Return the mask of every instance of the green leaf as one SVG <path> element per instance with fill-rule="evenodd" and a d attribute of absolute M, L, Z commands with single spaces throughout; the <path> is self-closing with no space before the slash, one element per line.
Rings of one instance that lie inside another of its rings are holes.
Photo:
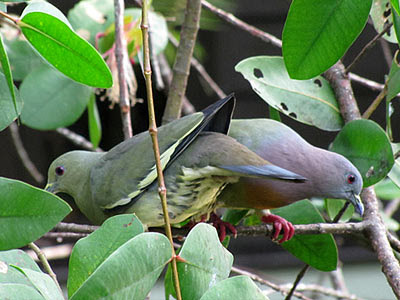
<path fill-rule="evenodd" d="M 330 220 L 334 220 L 337 215 L 346 203 L 346 200 L 336 199 L 325 199 L 325 202 L 326 210 L 330 219 Z M 344 213 L 340 219 L 342 222 L 346 222 L 351 219 L 353 215 L 355 210 L 353 205 L 349 205 Z"/>
<path fill-rule="evenodd" d="M 73 295 L 78 289 L 96 270 L 101 264 L 105 261 L 121 246 L 132 238 L 144 231 L 143 226 L 137 218 L 137 217 L 131 214 L 124 215 L 118 215 L 110 218 L 105 221 L 100 228 L 88 236 L 78 241 L 72 251 L 69 262 L 68 287 L 68 292 L 69 296 Z"/>
<path fill-rule="evenodd" d="M 348 123 L 345 126 L 336 137 L 332 145 L 331 150 L 343 155 L 353 163 L 361 173 L 363 179 L 364 187 L 367 187 L 376 183 L 385 177 L 391 169 L 394 163 L 393 152 L 388 137 L 380 126 L 371 120 L 364 120 L 355 120 Z"/>
<path fill-rule="evenodd" d="M 376 31 L 379 33 L 383 31 L 385 26 L 389 24 L 389 23 L 393 23 L 393 19 L 392 15 L 391 10 L 390 0 L 374 0 L 373 3 L 372 8 L 370 13 L 373 25 Z M 384 39 L 392 43 L 397 43 L 394 25 L 390 29 L 389 34 L 385 33 L 383 36 Z"/>
<path fill-rule="evenodd" d="M 282 42 L 282 49 L 286 67 L 291 78 L 296 79 L 309 79 L 322 73 L 337 62 L 344 54 L 361 32 L 365 25 L 372 5 L 372 0 L 294 0 L 290 7 L 283 31 Z"/>
<path fill-rule="evenodd" d="M 164 235 L 157 233 L 142 233 L 129 240 L 112 253 L 90 276 L 76 292 L 72 295 L 71 300 L 84 299 L 103 299 L 107 297 L 115 299 L 144 299 L 147 295 L 155 283 L 161 272 L 171 258 L 172 250 L 169 240 Z"/>
<path fill-rule="evenodd" d="M 21 115 L 21 120 L 23 124 L 36 129 L 45 130 L 49 130 L 68 126 L 74 123 L 82 114 L 87 106 L 92 90 L 90 87 L 83 85 L 71 80 L 47 65 L 41 67 L 36 69 L 25 78 L 21 85 L 20 90 L 21 95 L 25 102 Z"/>
<path fill-rule="evenodd" d="M 232 209 L 226 209 L 221 219 L 224 221 L 229 223 L 233 225 L 236 225 L 248 214 L 248 210 Z"/>
<path fill-rule="evenodd" d="M 93 148 L 97 148 L 100 142 L 102 133 L 101 122 L 99 114 L 96 103 L 96 98 L 94 93 L 92 93 L 87 107 L 88 109 L 88 114 L 89 132 L 90 140 L 93 146 Z"/>
<path fill-rule="evenodd" d="M 400 66 L 398 62 L 398 57 L 399 51 L 397 51 L 394 56 L 393 59 L 391 67 L 387 80 L 387 94 L 386 98 L 388 102 L 398 95 L 397 94 L 400 92 L 400 74 L 399 69 L 400 71 Z"/>
<path fill-rule="evenodd" d="M 40 293 L 46 300 L 64 300 L 63 296 L 57 285 L 55 283 L 53 279 L 47 274 L 29 269 L 30 268 L 23 268 L 16 266 L 12 266 L 25 275 Z"/>
<path fill-rule="evenodd" d="M 112 76 L 110 71 L 106 64 L 98 52 L 86 41 L 74 32 L 65 17 L 53 6 L 46 2 L 35 2 L 28 5 L 24 11 L 22 17 L 18 23 L 24 35 L 34 48 L 51 64 L 61 72 L 72 79 L 83 84 L 95 87 L 104 88 L 108 88 L 112 86 Z"/>
<path fill-rule="evenodd" d="M 114 4 L 112 0 L 82 0 L 77 3 L 68 13 L 68 19 L 73 27 L 79 35 L 86 39 L 93 45 L 95 44 L 95 38 L 97 34 L 105 32 L 108 27 L 114 22 Z"/>
<path fill-rule="evenodd" d="M 52 228 L 68 214 L 71 210 L 68 204 L 55 195 L 29 185 L 22 182 L 0 177 L 0 211 L 0 250 L 6 250 L 21 247 L 37 239 Z"/>
<path fill-rule="evenodd" d="M 400 189 L 391 179 L 387 178 L 377 183 L 374 187 L 377 197 L 383 200 L 392 200 L 398 198 L 400 198 Z"/>
<path fill-rule="evenodd" d="M 393 10 L 394 8 L 395 10 L 399 16 L 400 12 L 399 0 L 390 0 L 390 2 Z"/>
<path fill-rule="evenodd" d="M 228 277 L 233 261 L 233 257 L 231 253 L 222 246 L 215 228 L 208 224 L 202 223 L 198 223 L 189 233 L 179 254 L 188 263 L 178 262 L 178 269 L 180 285 L 183 299 L 188 299 L 193 300 L 200 299 L 205 292 L 211 287 Z"/>
<path fill-rule="evenodd" d="M 400 158 L 397 158 L 395 161 L 393 166 L 391 170 L 388 175 L 388 176 L 393 182 L 395 184 L 400 188 Z M 398 157 L 398 154 L 400 150 L 400 143 L 393 143 L 391 144 L 393 153 L 395 153 L 395 156 Z"/>
<path fill-rule="evenodd" d="M 281 122 L 281 118 L 278 110 L 271 106 L 269 106 L 269 118 L 277 121 Z"/>
<path fill-rule="evenodd" d="M 25 78 L 27 74 L 45 62 L 34 50 L 29 44 L 22 36 L 20 30 L 7 24 L 2 24 L 4 25 L 0 28 L 0 32 L 3 34 L 5 47 L 6 47 L 14 80 L 21 81 Z"/>
<path fill-rule="evenodd" d="M 235 70 L 241 73 L 250 83 L 254 91 L 265 101 L 272 107 L 292 118 L 300 122 L 318 127 L 318 128 L 331 131 L 339 130 L 343 127 L 343 122 L 335 96 L 328 82 L 320 76 L 306 81 L 293 80 L 289 78 L 282 57 L 259 56 L 248 58 L 240 62 L 235 66 Z"/>
<path fill-rule="evenodd" d="M 209 289 L 201 298 L 201 300 L 216 300 L 214 299 L 223 300 L 237 300 L 241 299 L 264 300 L 268 300 L 268 299 L 251 279 L 247 276 L 242 275 L 226 279 L 218 283 L 214 286 Z"/>
<path fill-rule="evenodd" d="M 391 6 L 392 10 L 393 26 L 396 36 L 398 45 L 400 42 L 400 16 L 398 12 L 398 11 L 395 10 L 393 5 Z"/>
<path fill-rule="evenodd" d="M 15 113 L 18 117 L 19 113 L 17 107 L 17 102 L 14 84 L 13 83 L 13 79 L 10 67 L 8 56 L 5 50 L 2 36 L 0 33 L 0 61 L 3 72 L 6 78 L 9 91 L 13 102 Z"/>
<path fill-rule="evenodd" d="M 7 80 L 5 76 L 0 72 L 0 131 L 1 131 L 14 121 L 18 116 L 15 112 L 15 108 L 14 106 L 12 97 L 10 96 L 10 92 Z M 18 91 L 14 85 L 14 88 L 16 97 L 17 109 L 19 115 L 20 114 L 23 103 Z"/>
<path fill-rule="evenodd" d="M 0 284 L 0 295 L 3 299 L 12 300 L 44 300 L 45 298 L 35 289 L 33 287 L 21 284 Z"/>
<path fill-rule="evenodd" d="M 29 280 L 20 272 L 14 268 L 9 265 L 15 265 L 20 267 L 27 268 L 38 272 L 42 272 L 38 266 L 30 256 L 25 252 L 16 248 L 15 250 L 4 251 L 0 251 L 0 284 L 8 283 L 29 285 L 33 287 Z"/>
<path fill-rule="evenodd" d="M 331 271 L 336 269 L 337 267 L 338 254 L 336 244 L 331 234 L 319 234 L 317 235 L 296 235 L 289 241 L 282 243 L 282 247 L 304 262 L 316 269 L 322 271 Z M 288 206 L 271 210 L 272 213 L 278 215 L 295 224 L 302 224 L 323 223 L 325 222 L 323 218 L 309 200 L 303 200 L 294 203 Z"/>

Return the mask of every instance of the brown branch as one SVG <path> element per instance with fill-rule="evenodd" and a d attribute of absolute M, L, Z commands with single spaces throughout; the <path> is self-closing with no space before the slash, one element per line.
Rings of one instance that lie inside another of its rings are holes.
<path fill-rule="evenodd" d="M 379 91 L 383 90 L 385 85 L 376 82 L 362 77 L 356 74 L 350 72 L 349 74 L 348 72 L 348 76 L 350 80 L 358 83 L 369 88 L 370 89 L 374 91 Z"/>
<path fill-rule="evenodd" d="M 363 298 L 360 298 L 355 295 L 347 293 L 342 292 L 337 290 L 325 287 L 319 286 L 321 285 L 309 284 L 300 284 L 297 289 L 300 291 L 315 292 L 324 295 L 337 298 L 339 299 L 354 300 L 363 300 Z"/>
<path fill-rule="evenodd" d="M 330 277 L 335 291 L 339 291 L 345 294 L 349 294 L 348 288 L 347 288 L 343 274 L 342 264 L 339 260 L 339 263 L 336 270 L 329 272 Z M 338 297 L 338 300 L 343 300 L 346 298 L 340 297 Z"/>
<path fill-rule="evenodd" d="M 187 0 L 185 15 L 180 34 L 180 40 L 176 55 L 175 63 L 173 67 L 173 76 L 164 113 L 161 123 L 165 124 L 180 117 L 183 98 L 185 94 L 188 79 L 190 71 L 190 62 L 193 52 L 199 27 L 201 8 L 201 0 Z"/>
<path fill-rule="evenodd" d="M 163 54 L 162 54 L 160 55 L 159 56 L 159 63 L 161 67 L 161 74 L 164 80 L 164 81 L 168 83 L 165 87 L 165 90 L 168 94 L 169 90 L 169 87 L 171 83 L 172 79 L 172 71 L 169 65 L 167 60 Z M 184 96 L 182 104 L 182 115 L 188 115 L 193 113 L 197 111 L 196 110 L 189 100 L 188 100 L 186 96 Z"/>
<path fill-rule="evenodd" d="M 39 247 L 35 244 L 32 242 L 28 244 L 28 247 L 32 249 L 35 253 L 42 264 L 45 270 L 54 281 L 60 292 L 62 293 L 62 290 L 57 280 L 56 274 L 53 271 L 46 257 Z"/>
<path fill-rule="evenodd" d="M 237 18 L 234 15 L 216 7 L 208 2 L 204 0 L 202 0 L 202 6 L 216 15 L 220 18 L 233 25 L 238 28 L 247 32 L 251 35 L 256 37 L 264 41 L 280 48 L 283 46 L 281 40 L 272 35 L 265 32 L 253 26 L 248 24 Z"/>
<path fill-rule="evenodd" d="M 378 34 L 370 41 L 368 42 L 348 67 L 346 68 L 345 73 L 348 73 L 370 49 L 371 49 L 382 36 L 389 31 L 393 24 L 394 23 L 390 23 L 386 24 L 383 30 Z"/>
<path fill-rule="evenodd" d="M 360 112 L 355 99 L 349 78 L 345 73 L 345 70 L 343 65 L 340 61 L 325 72 L 325 76 L 328 80 L 336 95 L 340 108 L 341 114 L 346 122 L 352 120 L 361 118 Z"/>
<path fill-rule="evenodd" d="M 25 148 L 22 141 L 19 131 L 18 125 L 13 122 L 14 123 L 11 123 L 9 127 L 12 139 L 16 149 L 17 153 L 21 160 L 25 168 L 36 182 L 41 185 L 44 181 L 44 177 L 38 170 L 35 165 L 31 160 L 28 153 Z"/>
<path fill-rule="evenodd" d="M 278 292 L 279 292 L 283 295 L 287 295 L 289 291 L 289 288 L 283 287 L 274 283 L 259 276 L 250 272 L 244 270 L 238 267 L 232 266 L 231 271 L 237 274 L 242 275 L 249 276 L 252 280 L 267 286 Z M 312 300 L 301 293 L 295 291 L 293 294 L 296 297 L 303 300 Z"/>
<path fill-rule="evenodd" d="M 162 166 L 160 156 L 160 151 L 158 143 L 157 127 L 154 106 L 152 86 L 152 81 L 151 77 L 152 73 L 150 61 L 149 36 L 148 5 L 147 0 L 144 0 L 142 7 L 142 18 L 141 25 L 143 45 L 144 74 L 145 78 L 149 119 L 149 131 L 152 141 L 157 174 L 158 186 L 158 190 L 163 212 L 163 215 L 165 224 L 164 228 L 171 245 L 172 253 L 171 265 L 173 281 L 176 295 L 178 300 L 182 299 L 177 266 L 177 258 L 174 246 L 169 216 L 167 201 L 167 190 L 165 184 Z"/>
<path fill-rule="evenodd" d="M 386 234 L 387 231 L 379 213 L 378 201 L 375 194 L 373 187 L 368 187 L 362 191 L 362 197 L 365 208 L 364 221 L 366 225 L 365 230 L 365 234 L 370 241 L 373 248 L 377 255 L 379 262 L 381 263 L 383 272 L 395 295 L 400 299 L 400 265 L 393 253 Z M 343 64 L 340 61 L 328 70 L 325 74 L 330 83 L 333 88 L 339 103 L 342 115 L 346 123 L 356 119 L 360 119 L 360 113 L 358 109 L 357 104 L 352 91 L 350 82 L 345 73 Z"/>
<path fill-rule="evenodd" d="M 190 62 L 191 64 L 197 71 L 210 87 L 218 96 L 219 98 L 223 98 L 227 96 L 226 95 L 218 85 L 211 77 L 200 62 L 193 56 Z M 179 43 L 172 34 L 169 34 L 169 39 L 172 44 L 176 47 L 178 47 Z"/>
<path fill-rule="evenodd" d="M 378 95 L 370 105 L 364 113 L 363 112 L 362 118 L 368 119 L 377 108 L 381 102 L 385 99 L 387 92 L 387 85 L 384 85 L 384 88 Z"/>
<path fill-rule="evenodd" d="M 395 212 L 399 209 L 400 205 L 400 198 L 397 198 L 390 201 L 389 202 L 384 209 L 384 213 L 389 217 L 392 217 Z"/>
<path fill-rule="evenodd" d="M 78 134 L 73 132 L 70 130 L 66 128 L 58 128 L 57 127 L 56 132 L 63 136 L 76 145 L 86 150 L 99 152 L 103 152 L 102 148 L 98 148 L 94 149 L 92 143 L 90 142 L 82 136 Z"/>
<path fill-rule="evenodd" d="M 117 65 L 118 73 L 119 95 L 119 103 L 121 111 L 122 126 L 125 140 L 132 137 L 132 131 L 129 94 L 127 81 L 129 77 L 127 67 L 128 69 L 129 61 L 127 51 L 126 42 L 124 34 L 124 11 L 125 7 L 124 0 L 114 0 L 115 28 L 115 54 Z"/>
<path fill-rule="evenodd" d="M 82 224 L 68 223 L 60 222 L 55 226 L 53 230 L 56 232 L 67 232 L 80 233 L 84 233 L 89 234 L 93 232 L 99 228 L 99 226 L 97 226 Z"/>

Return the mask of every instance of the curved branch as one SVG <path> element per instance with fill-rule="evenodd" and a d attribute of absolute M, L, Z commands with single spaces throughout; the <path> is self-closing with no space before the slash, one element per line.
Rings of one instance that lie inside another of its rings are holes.
<path fill-rule="evenodd" d="M 386 277 L 388 282 L 396 296 L 400 299 L 400 266 L 392 251 L 387 235 L 387 231 L 379 213 L 378 201 L 375 194 L 373 187 L 368 187 L 362 191 L 362 197 L 365 208 L 364 221 L 366 225 L 365 230 L 365 234 L 369 240 L 374 250 L 377 254 L 378 259 L 382 266 L 382 270 Z M 351 86 L 350 81 L 346 75 L 343 64 L 340 61 L 329 69 L 325 74 L 328 80 L 329 80 L 339 102 L 341 112 L 346 123 L 356 119 L 360 119 L 360 114 Z"/>

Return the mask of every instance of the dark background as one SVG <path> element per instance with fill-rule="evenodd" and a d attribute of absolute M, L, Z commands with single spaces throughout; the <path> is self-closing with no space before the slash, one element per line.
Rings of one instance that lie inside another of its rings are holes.
<path fill-rule="evenodd" d="M 234 118 L 245 118 L 266 117 L 268 113 L 268 105 L 253 92 L 248 82 L 238 73 L 234 72 L 234 66 L 243 59 L 257 55 L 281 55 L 281 50 L 221 21 L 216 30 L 200 30 L 198 39 L 204 50 L 203 64 L 214 79 L 227 94 L 234 92 L 237 98 L 237 105 Z M 235 261 L 242 265 L 262 267 L 264 265 L 273 266 L 289 264 L 299 264 L 299 261 L 265 238 L 241 238 L 231 243 L 230 250 L 235 253 Z M 290 1 L 262 0 L 236 1 L 235 15 L 245 21 L 280 38 Z M 47 174 L 47 169 L 51 161 L 66 151 L 78 148 L 56 132 L 34 130 L 21 125 L 19 127 L 24 145 L 32 160 L 43 174 Z M 38 185 L 30 176 L 18 157 L 8 129 L 4 129 L 0 134 L 0 176 L 21 180 L 34 185 Z M 109 103 L 98 101 L 103 129 L 103 135 L 100 147 L 106 150 L 123 140 L 118 105 L 112 111 L 108 107 Z M 378 42 L 375 47 L 367 53 L 352 72 L 381 83 L 385 80 L 383 75 L 388 74 L 389 68 L 383 57 L 382 46 Z M 325 148 L 331 143 L 337 133 L 324 131 L 302 124 L 283 116 L 283 121 L 297 131 L 312 144 Z M 219 98 L 214 94 L 206 94 L 202 87 L 204 83 L 196 71 L 192 68 L 186 95 L 199 111 Z M 339 253 L 344 261 L 354 261 L 374 258 L 371 253 L 358 246 L 358 242 L 339 238 L 346 247 Z M 377 34 L 372 25 L 368 24 L 363 32 L 345 56 L 344 63 L 348 65 L 364 45 Z M 135 133 L 147 129 L 147 103 L 135 105 L 132 112 Z M 362 112 L 366 109 L 378 93 L 354 83 L 354 91 Z M 75 125 L 70 127 L 70 129 L 88 138 L 86 111 Z M 159 120 L 166 98 L 163 92 L 156 91 L 155 96 Z M 392 118 L 395 141 L 399 140 L 396 120 L 399 106 L 397 100 L 393 101 L 395 112 Z M 382 104 L 371 118 L 384 126 L 384 107 Z M 65 12 L 77 1 L 50 1 Z M 139 83 L 138 98 L 145 98 L 144 82 L 140 72 L 136 72 Z M 393 54 L 395 45 L 390 45 Z"/>

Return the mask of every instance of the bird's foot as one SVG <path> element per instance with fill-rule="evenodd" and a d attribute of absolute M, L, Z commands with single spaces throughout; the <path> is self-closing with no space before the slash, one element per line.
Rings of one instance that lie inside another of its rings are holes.
<path fill-rule="evenodd" d="M 214 213 L 211 213 L 209 221 L 217 230 L 219 234 L 219 237 L 221 242 L 224 241 L 224 240 L 226 236 L 226 232 L 227 228 L 233 235 L 235 239 L 237 236 L 237 231 L 235 227 L 235 226 L 228 222 L 223 221 L 219 216 Z"/>
<path fill-rule="evenodd" d="M 277 240 L 282 231 L 283 237 L 277 242 L 282 243 L 291 239 L 293 236 L 295 232 L 294 227 L 290 222 L 283 218 L 279 216 L 271 214 L 267 214 L 263 216 L 262 216 L 261 220 L 265 223 L 271 223 L 273 224 L 274 232 L 272 239 L 273 240 Z"/>

